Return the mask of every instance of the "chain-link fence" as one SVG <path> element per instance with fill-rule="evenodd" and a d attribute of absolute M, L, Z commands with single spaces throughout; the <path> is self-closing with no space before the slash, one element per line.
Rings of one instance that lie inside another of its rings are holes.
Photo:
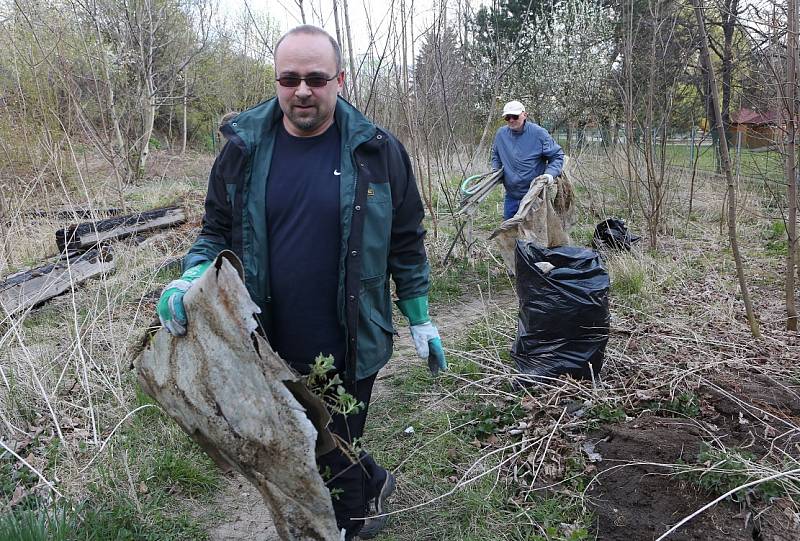
<path fill-rule="evenodd" d="M 631 152 L 641 153 L 648 144 L 652 146 L 653 155 L 658 163 L 662 158 L 667 166 L 692 169 L 696 166 L 698 171 L 719 172 L 718 158 L 710 134 L 697 129 L 686 132 L 674 132 L 664 139 L 659 133 L 646 138 L 640 129 L 634 130 L 629 147 L 627 143 L 627 135 L 624 129 L 614 130 L 592 128 L 568 130 L 561 128 L 551 132 L 554 138 L 564 149 L 566 153 L 577 156 L 584 152 L 609 152 L 630 148 Z M 748 131 L 731 131 L 729 138 L 730 144 L 729 148 L 734 175 L 764 179 L 779 180 L 783 178 L 784 157 L 778 148 L 775 136 L 756 132 Z"/>

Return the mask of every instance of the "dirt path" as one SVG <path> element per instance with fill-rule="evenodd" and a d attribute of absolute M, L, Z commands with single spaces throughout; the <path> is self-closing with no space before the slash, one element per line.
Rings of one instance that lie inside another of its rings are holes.
<path fill-rule="evenodd" d="M 212 541 L 243 540 L 262 541 L 279 541 L 268 510 L 256 489 L 241 475 L 234 473 L 224 476 L 222 488 L 207 511 L 220 519 L 214 520 L 208 535 Z M 498 309 L 508 309 L 514 307 L 517 301 L 513 291 L 508 290 L 478 298 L 466 298 L 444 306 L 432 306 L 432 317 L 440 332 L 446 347 L 470 325 L 483 320 L 487 314 Z M 404 372 L 413 363 L 423 362 L 417 357 L 407 327 L 399 327 L 399 335 L 396 339 L 393 357 L 377 378 L 373 395 L 372 403 L 385 400 L 390 388 L 388 381 Z"/>

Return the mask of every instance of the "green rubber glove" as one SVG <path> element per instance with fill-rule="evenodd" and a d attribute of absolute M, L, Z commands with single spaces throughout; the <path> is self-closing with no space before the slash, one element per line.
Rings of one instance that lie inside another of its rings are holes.
<path fill-rule="evenodd" d="M 157 305 L 157 312 L 162 325 L 171 334 L 175 336 L 185 336 L 186 328 L 188 322 L 183 301 L 183 297 L 193 284 L 205 271 L 212 264 L 210 260 L 186 270 L 180 278 L 169 283 L 163 291 Z"/>
<path fill-rule="evenodd" d="M 430 370 L 433 375 L 437 375 L 439 371 L 446 370 L 448 367 L 440 336 L 437 329 L 431 322 L 428 310 L 428 296 L 423 296 L 410 299 L 399 300 L 396 304 L 400 310 L 409 320 L 411 334 L 419 357 L 427 361 Z"/>

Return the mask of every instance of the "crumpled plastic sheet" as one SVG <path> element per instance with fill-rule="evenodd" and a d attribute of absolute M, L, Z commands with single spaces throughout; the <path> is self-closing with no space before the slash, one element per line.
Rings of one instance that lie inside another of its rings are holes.
<path fill-rule="evenodd" d="M 494 239 L 509 273 L 515 274 L 515 253 L 517 240 L 533 241 L 544 247 L 566 246 L 570 244 L 569 230 L 574 222 L 574 192 L 566 168 L 558 181 L 558 191 L 555 197 L 555 201 L 551 201 L 546 180 L 542 179 L 532 182 L 528 191 L 520 203 L 519 209 L 514 216 L 502 222 L 489 238 Z"/>
<path fill-rule="evenodd" d="M 340 539 L 329 493 L 317 469 L 315 451 L 320 454 L 317 429 L 308 417 L 322 414 L 317 408 L 325 408 L 312 396 L 299 397 L 307 407 L 295 398 L 301 385 L 298 377 L 256 331 L 257 325 L 253 315 L 259 311 L 236 271 L 242 266 L 230 252 L 221 254 L 186 294 L 184 301 L 189 319 L 186 337 L 173 337 L 161 328 L 135 362 L 143 389 L 159 403 L 168 414 L 218 462 L 231 464 L 258 489 L 271 513 L 281 540 L 317 540 L 334 541 Z M 321 425 L 328 439 L 321 446 L 328 450 L 332 441 L 325 428 L 326 418 Z"/>

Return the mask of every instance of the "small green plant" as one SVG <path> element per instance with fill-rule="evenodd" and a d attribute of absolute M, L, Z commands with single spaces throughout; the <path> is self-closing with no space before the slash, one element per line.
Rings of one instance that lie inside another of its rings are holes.
<path fill-rule="evenodd" d="M 765 472 L 776 467 L 766 468 L 762 465 L 754 463 L 754 456 L 748 451 L 733 448 L 729 449 L 720 449 L 712 447 L 706 444 L 698 455 L 698 464 L 687 467 L 680 475 L 703 490 L 716 495 L 722 495 L 744 484 L 766 476 Z M 736 501 L 743 501 L 746 494 L 765 500 L 783 495 L 786 491 L 779 480 L 772 480 L 736 492 L 730 497 Z M 797 479 L 789 479 L 787 482 L 797 485 Z M 795 486 L 793 492 L 800 488 L 800 486 Z"/>
<path fill-rule="evenodd" d="M 557 494 L 549 495 L 530 492 L 525 502 L 526 512 L 530 520 L 541 527 L 546 535 L 535 535 L 531 539 L 535 541 L 581 541 L 595 538 L 589 535 L 589 529 L 592 522 L 592 517 L 581 504 L 580 500 L 576 497 Z"/>
<path fill-rule="evenodd" d="M 462 423 L 473 419 L 474 422 L 466 426 L 466 430 L 470 436 L 481 440 L 485 439 L 507 427 L 517 424 L 519 420 L 523 418 L 524 413 L 519 403 L 514 403 L 504 408 L 491 403 L 485 403 L 472 408 L 462 414 Z"/>
<path fill-rule="evenodd" d="M 590 408 L 585 414 L 585 418 L 589 420 L 590 428 L 596 428 L 602 424 L 619 422 L 625 420 L 627 416 L 624 409 L 609 403 L 600 403 Z"/>
<path fill-rule="evenodd" d="M 38 507 L 31 509 L 21 509 L 17 508 L 5 514 L 0 516 L 0 539 L 4 540 L 25 541 L 66 541 L 73 538 L 71 534 L 73 531 L 76 518 L 66 505 L 59 505 L 51 509 Z"/>
<path fill-rule="evenodd" d="M 306 386 L 320 398 L 332 412 L 344 415 L 357 414 L 365 405 L 347 392 L 338 373 L 334 373 L 334 360 L 332 356 L 318 355 L 315 360 L 314 364 L 310 365 L 311 370 L 306 379 Z"/>
<path fill-rule="evenodd" d="M 782 220 L 777 220 L 772 223 L 766 237 L 766 244 L 765 246 L 767 254 L 778 256 L 786 256 L 788 252 L 788 242 L 786 234 L 786 223 Z"/>
<path fill-rule="evenodd" d="M 688 391 L 679 394 L 672 400 L 665 402 L 662 401 L 649 403 L 649 409 L 659 413 L 671 416 L 686 417 L 694 418 L 699 416 L 700 412 L 700 403 L 696 394 Z"/>

